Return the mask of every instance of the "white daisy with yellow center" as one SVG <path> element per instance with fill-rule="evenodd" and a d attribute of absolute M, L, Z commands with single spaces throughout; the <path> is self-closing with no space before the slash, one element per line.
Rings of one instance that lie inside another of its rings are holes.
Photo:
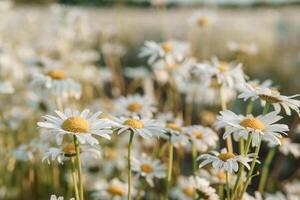
<path fill-rule="evenodd" d="M 117 178 L 115 178 L 108 182 L 106 181 L 101 181 L 97 182 L 95 187 L 94 189 L 98 192 L 93 193 L 93 197 L 95 197 L 95 199 L 102 199 L 121 200 L 126 200 L 127 198 L 128 185 Z M 134 193 L 135 193 L 134 189 L 133 192 Z"/>
<path fill-rule="evenodd" d="M 76 156 L 76 153 L 75 146 L 73 143 L 69 143 L 64 145 L 59 148 L 52 147 L 47 149 L 44 154 L 44 156 L 42 159 L 42 161 L 46 161 L 45 160 L 50 164 L 51 159 L 52 161 L 56 160 L 56 161 L 61 164 L 65 163 L 63 162 L 70 159 L 69 158 Z M 99 148 L 92 146 L 81 145 L 80 152 L 80 154 L 84 154 L 93 155 L 94 160 L 95 159 L 99 159 L 101 155 Z"/>
<path fill-rule="evenodd" d="M 46 116 L 41 117 L 45 120 L 37 123 L 39 127 L 47 133 L 49 133 L 48 136 L 55 135 L 57 144 L 60 145 L 62 142 L 64 136 L 75 136 L 79 142 L 83 144 L 87 143 L 91 145 L 95 145 L 100 142 L 92 136 L 100 136 L 110 140 L 111 130 L 111 124 L 108 120 L 98 119 L 102 112 L 97 112 L 89 116 L 90 110 L 86 109 L 80 113 L 79 111 L 73 111 L 70 109 L 66 109 L 64 112 L 56 111 L 57 116 L 46 115 Z"/>
<path fill-rule="evenodd" d="M 208 150 L 209 148 L 213 148 L 216 146 L 218 139 L 218 137 L 215 131 L 214 132 L 211 128 L 205 127 L 198 125 L 192 125 L 194 126 L 189 126 L 184 128 L 184 133 L 186 133 L 190 140 L 195 144 L 196 150 L 200 152 L 204 152 Z"/>
<path fill-rule="evenodd" d="M 300 144 L 295 142 L 292 142 L 291 138 L 284 137 L 280 139 L 281 143 L 281 144 L 278 149 L 282 154 L 287 155 L 291 154 L 292 155 L 296 158 L 299 158 L 300 156 Z M 278 144 L 270 142 L 269 145 L 271 147 L 277 146 Z"/>
<path fill-rule="evenodd" d="M 256 86 L 256 87 L 250 84 L 245 84 L 245 89 L 238 97 L 244 99 L 242 100 L 247 101 L 249 99 L 255 100 L 256 99 L 260 99 L 263 106 L 267 102 L 271 104 L 274 108 L 277 113 L 281 112 L 281 107 L 282 107 L 287 115 L 291 115 L 291 111 L 294 110 L 300 117 L 300 100 L 293 99 L 300 96 L 300 94 L 289 96 L 281 95 L 279 91 L 274 88 L 272 88 L 264 86 Z"/>
<path fill-rule="evenodd" d="M 150 139 L 153 135 L 158 134 L 162 134 L 164 131 L 162 124 L 155 120 L 149 119 L 143 119 L 136 117 L 130 118 L 126 118 L 120 117 L 122 118 L 115 118 L 114 121 L 116 124 L 114 127 L 115 131 L 116 129 L 117 134 L 128 133 L 132 132 L 141 136 L 146 139 Z"/>
<path fill-rule="evenodd" d="M 166 168 L 165 166 L 161 164 L 159 160 L 154 160 L 150 157 L 143 153 L 141 157 L 139 158 L 132 158 L 132 170 L 138 174 L 142 177 L 144 177 L 149 185 L 152 187 L 154 186 L 154 181 L 153 183 L 154 178 L 164 178 L 165 176 Z"/>
<path fill-rule="evenodd" d="M 132 95 L 127 97 L 122 97 L 115 101 L 116 114 L 118 114 L 120 116 L 129 116 L 127 117 L 139 115 L 142 116 L 152 117 L 153 114 L 156 110 L 155 103 L 151 99 L 144 96 L 141 96 L 137 94 L 136 95 Z"/>
<path fill-rule="evenodd" d="M 251 115 L 245 116 L 236 114 L 231 111 L 227 110 L 228 111 L 221 112 L 220 111 L 221 115 L 217 117 L 216 128 L 227 128 L 223 136 L 223 139 L 226 139 L 229 135 L 233 134 L 234 137 L 237 141 L 241 136 L 247 141 L 248 134 L 252 134 L 252 144 L 256 146 L 259 142 L 261 137 L 265 141 L 269 141 L 277 144 L 281 144 L 280 139 L 282 137 L 281 134 L 285 134 L 289 129 L 287 125 L 274 123 L 278 121 L 283 118 L 278 115 L 276 111 L 268 113 L 268 114 L 255 117 Z"/>
<path fill-rule="evenodd" d="M 200 168 L 210 163 L 212 163 L 213 168 L 217 170 L 222 170 L 226 171 L 230 173 L 237 172 L 239 168 L 239 163 L 243 164 L 249 171 L 250 167 L 248 163 L 252 161 L 252 156 L 253 158 L 254 154 L 248 154 L 247 156 L 237 155 L 236 155 L 232 153 L 226 152 L 226 149 L 222 149 L 221 153 L 220 153 L 216 151 L 211 151 L 211 152 L 207 154 L 203 154 L 198 157 L 198 160 L 201 160 L 199 167 Z"/>
<path fill-rule="evenodd" d="M 52 95 L 63 98 L 71 97 L 80 98 L 81 94 L 81 88 L 80 84 L 71 79 L 64 70 L 60 69 L 50 69 L 44 73 L 37 73 L 33 75 L 33 79 L 31 83 L 32 86 L 39 86 L 43 88 L 41 89 L 45 89 L 49 90 Z"/>

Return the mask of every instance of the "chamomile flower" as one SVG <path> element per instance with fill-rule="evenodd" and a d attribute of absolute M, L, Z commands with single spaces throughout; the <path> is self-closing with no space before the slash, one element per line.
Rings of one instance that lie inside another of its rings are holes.
<path fill-rule="evenodd" d="M 300 157 L 300 144 L 298 143 L 293 143 L 290 138 L 284 137 L 280 139 L 281 143 L 281 144 L 278 149 L 279 149 L 279 150 L 282 154 L 287 155 L 291 154 L 296 158 Z M 273 146 L 277 144 L 270 143 L 269 146 Z"/>
<path fill-rule="evenodd" d="M 170 40 L 165 42 L 159 43 L 157 43 L 153 41 L 147 41 L 146 40 L 144 48 L 143 46 L 139 55 L 141 57 L 148 57 L 148 63 L 151 64 L 160 59 L 168 57 L 172 57 L 177 59 L 182 60 L 183 57 L 189 53 L 189 45 L 185 42 L 178 41 L 174 40 Z"/>
<path fill-rule="evenodd" d="M 91 145 L 94 145 L 99 143 L 97 139 L 93 136 L 100 136 L 110 140 L 110 134 L 113 132 L 110 130 L 111 126 L 110 122 L 107 120 L 103 120 L 98 118 L 102 112 L 97 112 L 89 117 L 90 110 L 86 109 L 80 113 L 79 111 L 72 111 L 71 109 L 67 109 L 63 112 L 55 111 L 58 117 L 50 115 L 43 116 L 44 121 L 41 121 L 37 123 L 40 128 L 46 132 L 50 136 L 55 134 L 56 142 L 59 146 L 62 142 L 64 136 L 75 136 L 81 144 L 87 143 Z"/>
<path fill-rule="evenodd" d="M 57 196 L 53 194 L 52 196 L 51 194 L 50 200 L 64 200 L 64 197 L 62 196 Z M 71 198 L 70 200 L 75 200 L 75 198 Z"/>
<path fill-rule="evenodd" d="M 50 164 L 50 160 L 54 161 L 55 160 L 59 161 L 58 162 L 58 163 L 63 164 L 65 160 L 67 160 L 72 157 L 76 156 L 76 151 L 75 146 L 73 143 L 69 143 L 69 144 L 64 145 L 60 148 L 55 148 L 53 147 L 46 150 L 43 158 L 42 161 L 46 161 L 45 160 Z M 81 146 L 81 154 L 86 153 L 95 155 L 94 156 L 94 158 L 98 158 L 100 157 L 100 153 L 99 149 L 95 147 L 85 146 Z"/>
<path fill-rule="evenodd" d="M 195 191 L 194 186 L 191 180 L 191 179 L 188 178 L 190 177 L 186 177 L 180 176 L 177 181 L 177 185 L 171 190 L 170 195 L 173 198 L 177 200 L 193 200 L 195 196 L 196 192 Z"/>
<path fill-rule="evenodd" d="M 215 200 L 219 200 L 219 196 L 216 194 L 216 190 L 212 187 L 210 186 L 208 181 L 202 178 L 195 176 L 197 177 L 190 177 L 192 183 L 195 190 L 196 195 L 204 199 Z"/>
<path fill-rule="evenodd" d="M 73 79 L 69 78 L 66 72 L 60 69 L 50 69 L 46 74 L 38 73 L 35 74 L 31 83 L 32 86 L 39 86 L 43 89 L 48 89 L 53 95 L 64 98 L 71 97 L 80 98 L 81 94 L 81 86 L 76 82 Z"/>
<path fill-rule="evenodd" d="M 198 160 L 202 160 L 199 166 L 199 168 L 200 168 L 210 163 L 212 163 L 213 168 L 218 170 L 222 170 L 226 171 L 230 173 L 237 172 L 239 168 L 239 163 L 243 164 L 249 171 L 250 167 L 248 163 L 252 161 L 252 156 L 253 158 L 254 154 L 248 154 L 247 156 L 237 155 L 227 152 L 224 148 L 221 152 L 221 153 L 214 151 L 212 151 L 208 154 L 203 154 L 198 157 Z"/>
<path fill-rule="evenodd" d="M 202 28 L 206 27 L 211 24 L 215 21 L 215 17 L 210 13 L 200 12 L 199 11 L 194 13 L 193 14 L 189 19 L 189 21 L 190 25 L 195 27 Z"/>
<path fill-rule="evenodd" d="M 256 44 L 254 43 L 239 43 L 235 41 L 229 41 L 227 45 L 228 49 L 233 52 L 236 53 L 247 55 L 254 55 L 258 52 L 258 48 Z"/>
<path fill-rule="evenodd" d="M 218 137 L 216 133 L 210 128 L 204 127 L 199 125 L 195 125 L 193 126 L 189 126 L 184 128 L 184 132 L 187 134 L 190 139 L 195 145 L 196 149 L 200 152 L 204 152 L 211 148 L 215 147 L 218 140 Z"/>
<path fill-rule="evenodd" d="M 117 133 L 118 134 L 127 133 L 132 131 L 133 133 L 137 134 L 146 139 L 152 138 L 151 137 L 155 134 L 160 134 L 164 131 L 162 126 L 161 123 L 151 119 L 142 119 L 137 117 L 131 118 L 126 118 L 120 117 L 122 118 L 118 118 L 114 119 L 115 124 L 116 123 L 115 127 L 114 127 Z"/>
<path fill-rule="evenodd" d="M 132 158 L 132 170 L 140 175 L 140 176 L 145 178 L 148 184 L 152 187 L 154 186 L 153 178 L 164 178 L 166 169 L 164 165 L 161 164 L 159 160 L 154 160 L 150 157 L 143 153 L 141 157 L 137 159 L 138 158 Z"/>
<path fill-rule="evenodd" d="M 220 116 L 217 117 L 216 127 L 221 128 L 226 127 L 226 130 L 223 136 L 223 139 L 226 139 L 229 135 L 233 134 L 235 138 L 243 137 L 244 139 L 248 139 L 248 134 L 252 134 L 252 144 L 256 146 L 259 142 L 261 136 L 262 140 L 273 142 L 277 144 L 281 144 L 280 139 L 282 137 L 281 134 L 286 134 L 285 132 L 289 130 L 288 126 L 283 124 L 275 124 L 275 122 L 279 121 L 282 117 L 278 115 L 276 111 L 271 112 L 265 115 L 260 115 L 256 117 L 249 115 L 245 116 L 236 114 L 231 111 L 227 110 L 222 112 Z"/>
<path fill-rule="evenodd" d="M 115 105 L 116 113 L 121 116 L 129 116 L 127 117 L 134 116 L 145 116 L 152 117 L 152 115 L 156 110 L 155 103 L 150 99 L 144 96 L 136 95 L 132 95 L 127 97 L 122 97 L 115 101 Z"/>
<path fill-rule="evenodd" d="M 127 198 L 127 194 L 128 188 L 127 183 L 124 183 L 119 180 L 120 179 L 115 178 L 109 182 L 106 181 L 98 182 L 95 189 L 97 189 L 97 193 L 96 191 L 93 195 L 95 198 L 96 199 L 101 199 L 120 200 L 126 200 Z"/>
<path fill-rule="evenodd" d="M 279 113 L 281 111 L 281 107 L 282 107 L 287 115 L 291 115 L 291 110 L 297 111 L 296 112 L 299 116 L 300 114 L 300 109 L 299 111 L 300 105 L 300 100 L 293 99 L 298 96 L 299 98 L 300 94 L 289 96 L 281 95 L 277 90 L 273 88 L 263 87 L 253 87 L 252 85 L 248 84 L 247 83 L 246 87 L 248 89 L 241 93 L 238 97 L 241 98 L 246 101 L 246 100 L 251 99 L 260 99 L 263 105 L 267 102 L 271 104 L 274 107 L 275 111 Z"/>
<path fill-rule="evenodd" d="M 179 148 L 180 147 L 185 146 L 189 143 L 189 139 L 188 138 L 184 133 L 184 127 L 182 126 L 182 122 L 181 120 L 177 118 L 177 119 L 173 121 L 169 121 L 165 123 L 165 131 L 163 135 L 161 135 L 161 137 L 170 141 L 174 146 Z"/>
<path fill-rule="evenodd" d="M 116 148 L 108 147 L 103 150 L 103 160 L 106 162 L 101 162 L 103 169 L 105 175 L 112 175 L 115 169 L 120 170 L 124 170 L 127 165 L 126 160 L 122 159 L 127 156 L 127 152 L 122 149 L 124 148 Z M 127 136 L 126 138 L 126 143 L 127 141 Z"/>

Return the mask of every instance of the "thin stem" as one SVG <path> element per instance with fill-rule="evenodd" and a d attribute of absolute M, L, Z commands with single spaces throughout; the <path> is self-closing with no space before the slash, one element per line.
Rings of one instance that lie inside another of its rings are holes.
<path fill-rule="evenodd" d="M 251 180 L 255 165 L 256 165 L 256 163 L 258 155 L 260 149 L 262 136 L 260 136 L 259 139 L 258 145 L 256 147 L 254 157 L 252 161 L 251 165 L 246 181 L 241 193 L 240 197 L 242 198 L 244 193 L 246 190 Z"/>
<path fill-rule="evenodd" d="M 269 150 L 271 151 L 269 151 L 263 166 L 262 173 L 261 178 L 260 176 L 259 187 L 259 192 L 263 193 L 265 186 L 265 182 L 266 184 L 267 177 L 269 173 L 269 169 L 274 156 L 276 151 L 276 147 L 274 147 Z"/>
<path fill-rule="evenodd" d="M 83 188 L 82 171 L 80 155 L 80 150 L 79 143 L 76 137 L 77 136 L 73 136 L 74 146 L 75 144 L 76 156 L 77 164 L 79 184 L 79 192 L 80 200 L 84 200 L 84 192 Z"/>
<path fill-rule="evenodd" d="M 263 110 L 263 115 L 267 114 L 267 113 L 269 110 L 271 104 L 268 102 L 266 102 L 266 103 Z"/>
<path fill-rule="evenodd" d="M 219 184 L 218 189 L 218 194 L 221 200 L 222 198 L 223 200 L 224 192 L 224 185 L 223 184 Z"/>
<path fill-rule="evenodd" d="M 227 200 L 231 200 L 230 189 L 230 184 L 228 172 L 226 170 L 226 188 Z"/>
<path fill-rule="evenodd" d="M 79 196 L 78 185 L 76 175 L 76 170 L 74 157 L 71 157 L 71 162 L 72 172 L 72 176 L 74 188 L 76 200 L 77 199 L 79 200 L 80 199 Z"/>
<path fill-rule="evenodd" d="M 227 110 L 226 100 L 225 97 L 224 88 L 222 85 L 220 88 L 220 92 L 221 106 L 223 111 Z M 233 148 L 231 135 L 229 135 L 226 139 L 227 151 L 231 153 L 233 153 Z"/>
<path fill-rule="evenodd" d="M 193 167 L 192 165 L 193 169 L 193 175 L 195 176 L 196 175 L 197 165 L 197 159 L 196 161 L 197 157 L 197 153 L 195 143 L 196 142 L 192 141 L 192 163 Z"/>
<path fill-rule="evenodd" d="M 246 111 L 246 115 L 250 114 L 251 112 L 252 114 L 253 106 L 253 101 L 250 99 L 249 99 L 247 104 Z"/>
<path fill-rule="evenodd" d="M 131 155 L 132 145 L 134 133 L 135 132 L 131 131 L 129 139 L 128 150 L 128 200 L 131 200 L 131 193 L 132 181 L 131 166 Z"/>
<path fill-rule="evenodd" d="M 170 140 L 169 145 L 169 156 L 167 174 L 167 179 L 166 190 L 164 199 L 167 200 L 168 200 L 169 191 L 171 183 L 172 177 L 173 160 L 173 145 Z"/>

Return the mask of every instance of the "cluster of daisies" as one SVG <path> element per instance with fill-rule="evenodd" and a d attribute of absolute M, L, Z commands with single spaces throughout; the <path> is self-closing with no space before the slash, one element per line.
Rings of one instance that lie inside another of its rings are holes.
<path fill-rule="evenodd" d="M 200 199 L 209 200 L 250 200 L 254 199 L 281 200 L 298 200 L 300 195 L 299 173 L 295 173 L 283 183 L 277 181 L 282 161 L 290 155 L 292 161 L 296 163 L 300 155 L 300 144 L 296 142 L 300 109 L 298 95 L 284 96 L 270 80 L 262 82 L 250 78 L 243 70 L 242 64 L 236 61 L 229 62 L 212 55 L 211 60 L 203 61 L 193 56 L 193 49 L 189 42 L 172 39 L 160 42 L 146 41 L 138 54 L 139 59 L 146 61 L 147 66 L 125 67 L 120 63 L 127 50 L 117 39 L 118 31 L 110 27 L 95 26 L 87 13 L 65 7 L 54 5 L 49 8 L 49 21 L 40 26 L 38 34 L 32 37 L 33 31 L 24 33 L 22 37 L 12 34 L 0 25 L 0 33 L 11 39 L 0 44 L 0 94 L 16 105 L 14 109 L 4 111 L 1 117 L 0 130 L 9 134 L 0 146 L 0 154 L 5 160 L 4 164 L 0 164 L 0 169 L 12 174 L 16 174 L 20 163 L 29 163 L 21 167 L 21 172 L 28 171 L 25 184 L 21 185 L 21 195 L 28 184 L 34 195 L 39 195 L 41 190 L 52 200 L 61 200 L 65 198 L 79 200 L 89 199 L 102 200 L 129 200 L 133 199 L 192 200 Z M 213 16 L 203 13 L 196 13 L 187 21 L 193 30 L 201 32 L 217 19 Z M 230 41 L 227 48 L 234 53 L 250 56 L 258 52 L 256 45 Z M 22 27 L 35 22 L 35 14 L 23 16 L 21 25 L 19 23 L 20 15 L 7 8 L 7 15 L 18 16 L 12 20 L 7 20 L 4 24 L 16 23 Z M 12 197 L 16 192 L 0 182 L 0 199 Z M 237 108 L 234 102 L 238 102 L 241 106 Z M 29 126 L 33 121 L 37 126 Z M 295 122 L 288 124 L 293 117 Z M 4 176 L 4 182 L 10 179 Z M 26 139 L 27 143 L 18 142 Z M 11 149 L 6 156 L 6 149 Z"/>

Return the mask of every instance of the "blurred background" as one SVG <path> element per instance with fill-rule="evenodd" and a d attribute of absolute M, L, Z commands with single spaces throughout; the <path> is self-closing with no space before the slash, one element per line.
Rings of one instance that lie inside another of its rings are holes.
<path fill-rule="evenodd" d="M 128 67 L 147 66 L 146 60 L 137 56 L 143 43 L 147 40 L 153 40 L 159 42 L 169 39 L 187 40 L 191 43 L 194 57 L 201 61 L 210 59 L 215 56 L 227 61 L 236 60 L 243 63 L 245 71 L 250 77 L 263 80 L 270 79 L 280 88 L 284 95 L 300 94 L 300 0 L 118 0 L 63 0 L 59 1 L 49 0 L 26 0 L 6 1 L 0 0 L 0 52 L 7 47 L 11 48 L 20 46 L 23 48 L 17 48 L 19 64 L 12 53 L 10 59 L 4 56 L 0 58 L 0 63 L 9 63 L 7 70 L 15 76 L 17 81 L 21 80 L 23 72 L 18 74 L 16 66 L 29 58 L 41 56 L 50 53 L 51 58 L 55 58 L 57 52 L 48 51 L 54 41 L 61 39 L 65 40 L 79 32 L 84 42 L 80 45 L 81 50 L 92 49 L 105 54 L 112 54 L 119 59 L 111 62 L 118 62 L 121 67 Z M 39 164 L 23 165 L 12 159 L 7 159 L 4 165 L 0 165 L 2 172 L 11 172 L 1 175 L 0 186 L 5 186 L 5 199 L 49 199 L 49 195 L 54 191 L 61 193 L 69 191 L 62 175 L 54 176 L 57 171 L 53 171 L 53 176 L 47 173 L 51 170 L 45 163 L 41 168 Z M 28 140 L 28 135 L 38 135 L 35 126 L 28 127 L 25 119 L 14 132 L 22 132 L 22 127 L 31 134 L 18 136 L 16 142 L 10 142 L 15 138 L 10 138 L 1 145 L 14 149 L 23 142 Z M 296 176 L 294 172 L 299 168 L 298 160 L 292 160 L 290 166 L 283 162 L 283 171 L 276 167 L 273 176 L 285 179 Z M 196 29 L 190 25 L 189 19 L 194 12 L 203 13 L 210 18 L 210 24 L 204 29 Z M 242 48 L 237 51 L 231 48 L 233 43 L 251 45 L 253 51 L 249 52 Z M 57 43 L 55 47 L 63 55 L 68 46 Z M 110 60 L 98 59 L 98 66 L 109 65 Z M 55 186 L 51 185 L 52 178 L 60 179 Z M 66 27 L 66 30 L 57 31 L 56 27 Z M 276 162 L 283 161 L 283 157 L 278 156 Z M 30 50 L 33 46 L 35 51 L 33 57 Z M 64 169 L 58 165 L 59 170 L 63 175 Z M 0 200 L 4 189 L 0 187 Z M 20 116 L 16 114 L 15 121 L 19 120 Z M 3 150 L 0 155 L 5 155 L 7 151 Z M 9 102 L 4 97 L 2 102 Z M 67 64 L 72 61 L 65 59 Z M 83 101 L 87 98 L 84 94 Z M 44 49 L 48 48 L 45 54 Z M 101 78 L 105 79 L 105 75 Z"/>

